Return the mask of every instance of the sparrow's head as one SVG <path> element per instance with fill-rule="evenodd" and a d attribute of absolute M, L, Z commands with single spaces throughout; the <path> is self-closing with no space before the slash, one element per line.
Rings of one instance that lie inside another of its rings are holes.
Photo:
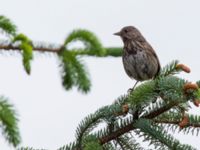
<path fill-rule="evenodd" d="M 132 26 L 127 26 L 123 28 L 122 27 L 121 31 L 114 33 L 114 35 L 120 36 L 124 42 L 128 40 L 140 40 L 144 39 L 140 32 L 139 31 L 139 30 Z"/>

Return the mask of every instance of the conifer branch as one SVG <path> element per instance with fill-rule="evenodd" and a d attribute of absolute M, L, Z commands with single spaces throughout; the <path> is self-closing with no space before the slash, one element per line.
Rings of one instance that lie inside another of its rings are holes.
<path fill-rule="evenodd" d="M 164 124 L 170 124 L 179 125 L 180 121 L 176 121 L 166 120 L 154 120 L 155 123 Z M 187 127 L 191 127 L 200 128 L 200 123 L 198 124 L 193 123 L 189 123 L 188 122 Z"/>
<path fill-rule="evenodd" d="M 58 46 L 54 47 L 50 46 L 52 44 L 49 44 L 49 46 L 44 44 L 44 46 L 38 46 L 33 44 L 33 51 L 37 52 L 41 52 L 58 53 L 61 51 L 62 47 L 63 46 L 57 47 Z M 99 57 L 108 57 L 106 56 L 120 57 L 122 54 L 122 48 L 118 47 L 107 47 L 103 48 L 105 49 L 105 55 Z M 0 44 L 0 50 L 11 51 L 21 51 L 21 50 L 20 46 L 16 45 L 8 44 L 4 45 L 6 44 Z M 90 54 L 88 49 L 74 49 L 69 51 L 73 51 L 76 55 L 82 55 L 95 56 L 95 54 L 91 53 Z M 95 49 L 94 50 L 95 52 Z"/>
<path fill-rule="evenodd" d="M 115 139 L 120 136 L 135 129 L 137 129 L 133 126 L 133 122 L 124 127 L 117 130 L 118 131 L 113 132 L 110 134 L 104 137 L 100 138 L 100 143 L 103 144 Z M 151 113 L 146 116 L 142 117 L 148 119 L 152 119 L 167 111 L 179 103 L 177 102 L 173 102 L 159 109 L 154 112 Z"/>
<path fill-rule="evenodd" d="M 4 135 L 6 139 L 9 143 L 15 147 L 21 142 L 21 139 L 18 126 L 18 118 L 16 114 L 16 112 L 11 104 L 9 104 L 8 99 L 1 96 L 0 99 L 0 126 L 2 134 L 3 135 Z"/>
<path fill-rule="evenodd" d="M 33 47 L 34 52 L 35 51 L 42 52 L 49 52 L 56 53 L 60 51 L 60 48 L 56 48 L 46 47 L 38 47 L 37 46 Z M 10 44 L 6 45 L 2 44 L 0 46 L 0 50 L 15 51 L 21 51 L 21 50 L 20 46 L 18 46 Z"/>
<path fill-rule="evenodd" d="M 110 134 L 106 136 L 99 139 L 101 145 L 102 143 L 102 145 L 110 141 L 115 139 L 120 136 L 131 131 L 132 130 L 136 129 L 135 128 L 132 123 L 122 128 L 117 130 L 118 131 L 113 132 Z"/>
<path fill-rule="evenodd" d="M 144 118 L 151 119 L 156 117 L 157 116 L 158 116 L 163 113 L 169 110 L 173 107 L 179 104 L 179 102 L 175 101 L 172 102 L 167 105 L 166 105 L 163 107 L 145 116 L 144 117 Z"/>

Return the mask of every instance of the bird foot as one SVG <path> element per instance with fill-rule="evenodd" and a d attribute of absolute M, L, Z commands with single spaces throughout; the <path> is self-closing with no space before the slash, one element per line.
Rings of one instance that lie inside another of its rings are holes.
<path fill-rule="evenodd" d="M 133 88 L 129 88 L 127 92 L 128 94 L 133 93 L 131 92 L 135 90 Z"/>
<path fill-rule="evenodd" d="M 138 81 L 134 84 L 133 88 L 129 88 L 127 92 L 129 94 L 133 92 L 136 87 L 136 86 L 139 81 Z"/>

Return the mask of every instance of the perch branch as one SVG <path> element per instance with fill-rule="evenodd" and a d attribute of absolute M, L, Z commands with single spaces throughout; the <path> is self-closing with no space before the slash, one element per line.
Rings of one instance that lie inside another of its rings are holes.
<path fill-rule="evenodd" d="M 115 139 L 120 136 L 135 129 L 135 126 L 134 128 L 133 123 L 132 123 L 130 124 L 129 124 L 124 127 L 117 130 L 106 136 L 100 138 L 99 140 L 102 145 L 110 141 Z M 153 112 L 143 117 L 144 118 L 148 119 L 152 119 L 166 111 L 170 110 L 170 109 L 178 104 L 178 100 L 177 102 L 173 102 Z"/>

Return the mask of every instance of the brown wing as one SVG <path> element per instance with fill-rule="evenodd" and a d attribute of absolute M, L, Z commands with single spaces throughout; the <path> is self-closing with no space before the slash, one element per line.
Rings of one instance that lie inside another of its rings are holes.
<path fill-rule="evenodd" d="M 157 67 L 157 71 L 155 75 L 156 76 L 159 74 L 161 67 L 159 59 L 156 53 L 150 44 L 149 44 L 146 40 L 143 44 L 145 48 L 145 51 L 146 49 L 147 53 L 151 53 L 148 55 L 153 55 L 156 61 Z"/>

